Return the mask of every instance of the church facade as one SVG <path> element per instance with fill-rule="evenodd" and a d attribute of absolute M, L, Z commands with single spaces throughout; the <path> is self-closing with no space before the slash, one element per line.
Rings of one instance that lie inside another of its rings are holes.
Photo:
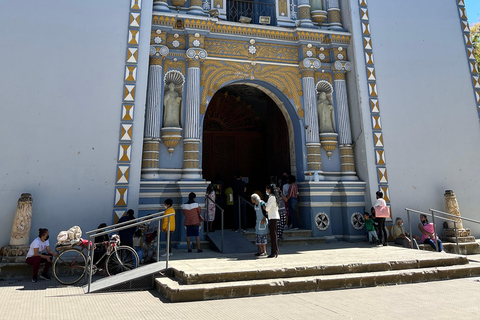
<path fill-rule="evenodd" d="M 16 193 L 31 192 L 34 200 L 33 237 L 37 225 L 45 225 L 45 220 L 56 219 L 52 234 L 77 224 L 89 230 L 101 222 L 115 222 L 129 208 L 134 208 L 139 216 L 161 211 L 164 199 L 172 198 L 178 214 L 190 191 L 195 192 L 201 204 L 209 182 L 221 180 L 226 187 L 239 172 L 247 182 L 247 197 L 254 192 L 264 192 L 266 184 L 285 172 L 296 176 L 299 188 L 299 227 L 312 230 L 312 235 L 333 240 L 364 241 L 363 214 L 373 205 L 376 191 L 382 191 L 393 216 L 405 217 L 404 207 L 426 211 L 431 207 L 443 210 L 443 190 L 452 188 L 458 196 L 461 214 L 475 219 L 479 201 L 474 196 L 480 185 L 473 177 L 480 172 L 475 160 L 480 156 L 479 122 L 480 88 L 463 0 L 385 2 L 380 0 L 277 0 L 273 1 L 215 0 L 128 0 L 110 10 L 92 2 L 88 6 L 104 19 L 94 30 L 115 21 L 114 27 L 104 27 L 105 36 L 118 32 L 109 43 L 102 43 L 102 30 L 94 35 L 87 30 L 83 42 L 92 48 L 92 67 L 98 77 L 106 77 L 88 94 L 98 99 L 82 96 L 74 107 L 53 94 L 45 110 L 56 115 L 53 122 L 61 134 L 72 134 L 72 130 L 56 125 L 61 122 L 91 132 L 67 139 L 49 135 L 46 147 L 18 152 L 25 157 L 23 168 L 32 167 L 33 175 L 4 169 L 3 216 L 9 221 Z M 65 92 L 83 89 L 93 75 L 79 72 Z M 91 116 L 68 117 L 59 110 L 82 109 L 82 102 L 96 105 L 83 107 Z M 27 128 L 25 135 L 13 137 L 5 149 L 12 150 L 36 130 Z M 56 159 L 58 166 L 38 165 L 34 160 L 37 156 L 43 160 Z M 32 112 L 35 95 L 27 96 L 24 109 Z M 183 243 L 186 233 L 178 227 L 173 240 Z M 50 115 L 39 113 L 38 127 L 42 129 Z M 44 198 L 62 199 L 50 209 Z M 80 51 L 72 51 L 70 59 L 85 59 Z M 63 71 L 53 68 L 49 73 L 62 79 Z M 18 111 L 10 111 L 13 118 L 29 117 Z M 11 94 L 19 94 L 22 89 L 7 85 Z M 16 168 L 14 157 L 7 159 L 7 167 Z M 183 215 L 177 214 L 177 226 L 183 226 Z M 72 45 L 64 32 L 59 38 Z M 113 49 L 109 55 L 99 54 L 108 48 Z M 35 202 L 38 195 L 41 204 L 36 211 Z M 8 234 L 10 226 L 6 223 L 3 232 Z M 47 88 L 49 84 L 38 83 L 39 88 Z M 112 94 L 120 87 L 120 96 Z"/>

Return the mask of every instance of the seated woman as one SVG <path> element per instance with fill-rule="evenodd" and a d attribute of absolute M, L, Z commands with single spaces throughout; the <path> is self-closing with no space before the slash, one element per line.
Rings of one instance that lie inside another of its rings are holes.
<path fill-rule="evenodd" d="M 436 248 L 434 240 L 435 240 L 433 223 L 429 223 L 427 217 L 427 216 L 422 214 L 420 217 L 421 223 L 419 223 L 418 227 L 421 232 L 422 232 L 421 242 L 425 244 L 429 244 L 435 251 Z M 442 241 L 436 237 L 439 252 L 444 252 L 443 247 Z"/>
<path fill-rule="evenodd" d="M 393 227 L 393 237 L 395 244 L 403 245 L 403 247 L 407 248 L 411 248 L 412 243 L 410 237 L 409 239 L 410 236 L 403 226 L 403 220 L 399 217 L 397 217 L 395 221 L 395 225 Z M 417 242 L 416 243 L 417 236 L 413 236 L 413 248 L 418 249 Z"/>
<path fill-rule="evenodd" d="M 26 263 L 33 266 L 33 273 L 32 282 L 37 282 L 37 278 L 40 265 L 43 262 L 45 262 L 45 266 L 40 278 L 45 280 L 49 280 L 51 279 L 48 273 L 50 267 L 52 263 L 51 256 L 58 256 L 55 252 L 50 249 L 49 240 L 49 233 L 48 229 L 40 228 L 39 231 L 39 236 L 31 243 L 30 248 L 27 254 L 26 259 Z"/>

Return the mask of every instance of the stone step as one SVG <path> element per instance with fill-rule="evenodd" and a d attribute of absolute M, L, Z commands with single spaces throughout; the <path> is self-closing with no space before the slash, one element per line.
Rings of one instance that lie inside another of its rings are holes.
<path fill-rule="evenodd" d="M 319 244 L 323 244 L 327 243 L 327 240 L 323 238 L 307 237 L 284 237 L 283 240 L 279 240 L 278 244 L 280 247 L 285 246 L 291 246 L 306 245 Z M 255 245 L 255 239 L 251 239 L 251 243 Z M 266 240 L 270 241 L 269 235 Z"/>
<path fill-rule="evenodd" d="M 434 267 L 381 271 L 366 273 L 354 273 L 298 277 L 240 281 L 216 283 L 205 283 L 188 285 L 171 278 L 165 277 L 156 279 L 156 289 L 171 302 L 181 302 L 233 298 L 279 294 L 305 292 L 352 288 L 369 287 L 383 285 L 411 283 L 460 278 L 480 275 L 480 263 L 470 263 L 470 264 L 439 267 Z"/>
<path fill-rule="evenodd" d="M 339 274 L 362 273 L 424 268 L 445 266 L 464 265 L 469 263 L 468 259 L 463 256 L 446 255 L 443 257 L 436 257 L 421 259 L 373 262 L 365 263 L 335 264 L 321 265 L 313 263 L 293 265 L 286 267 L 256 266 L 252 266 L 246 265 L 242 268 L 231 271 L 219 271 L 211 272 L 204 270 L 198 273 L 198 270 L 186 271 L 175 267 L 171 268 L 171 273 L 180 283 L 189 284 L 212 283 L 281 278 L 288 278 Z"/>
<path fill-rule="evenodd" d="M 283 232 L 283 238 L 296 238 L 301 237 L 305 238 L 308 237 L 312 237 L 312 232 L 313 231 L 304 229 L 294 230 L 290 230 L 288 229 Z M 247 239 L 251 240 L 255 240 L 255 233 L 254 229 L 248 229 L 248 230 L 244 235 Z"/>

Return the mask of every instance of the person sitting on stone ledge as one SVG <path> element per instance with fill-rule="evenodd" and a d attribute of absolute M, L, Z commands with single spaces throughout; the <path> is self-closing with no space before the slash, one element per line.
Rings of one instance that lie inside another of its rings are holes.
<path fill-rule="evenodd" d="M 395 244 L 403 245 L 403 247 L 407 248 L 411 248 L 412 243 L 410 238 L 410 234 L 406 231 L 403 225 L 403 221 L 400 217 L 396 217 L 395 224 L 392 231 L 393 233 L 393 237 Z M 413 236 L 413 248 L 418 250 L 418 246 L 416 240 L 419 239 L 417 236 Z"/>
<path fill-rule="evenodd" d="M 418 227 L 422 234 L 421 241 L 422 243 L 427 244 L 428 244 L 435 250 L 437 249 L 434 242 L 435 238 L 434 231 L 434 227 L 433 223 L 429 223 L 426 215 L 421 214 L 420 217 L 421 223 L 419 223 Z M 442 241 L 436 237 L 437 242 L 438 246 L 438 251 L 444 253 Z"/>
<path fill-rule="evenodd" d="M 39 228 L 39 236 L 31 243 L 30 248 L 27 254 L 26 259 L 26 263 L 33 266 L 33 273 L 32 282 L 37 282 L 37 277 L 41 262 L 45 262 L 44 270 L 40 276 L 41 279 L 47 280 L 51 279 L 48 273 L 52 263 L 51 256 L 58 256 L 55 252 L 50 249 L 49 240 L 49 233 L 48 229 L 44 228 Z"/>

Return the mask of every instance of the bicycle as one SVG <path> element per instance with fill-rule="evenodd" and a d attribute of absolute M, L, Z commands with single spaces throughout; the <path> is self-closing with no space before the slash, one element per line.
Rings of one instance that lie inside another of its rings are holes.
<path fill-rule="evenodd" d="M 83 252 L 88 246 L 88 241 L 81 239 L 73 244 L 61 245 L 56 244 L 56 251 L 61 251 L 53 263 L 53 274 L 55 279 L 60 283 L 66 285 L 72 285 L 80 281 L 88 271 L 90 265 L 90 261 Z M 139 259 L 135 250 L 128 246 L 124 246 L 120 245 L 120 240 L 118 235 L 113 235 L 111 240 L 108 241 L 106 251 L 94 264 L 92 270 L 92 275 L 102 269 L 97 266 L 100 262 L 105 261 L 105 270 L 109 276 L 133 269 L 139 266 Z M 74 247 L 76 246 L 80 247 L 80 249 Z"/>

